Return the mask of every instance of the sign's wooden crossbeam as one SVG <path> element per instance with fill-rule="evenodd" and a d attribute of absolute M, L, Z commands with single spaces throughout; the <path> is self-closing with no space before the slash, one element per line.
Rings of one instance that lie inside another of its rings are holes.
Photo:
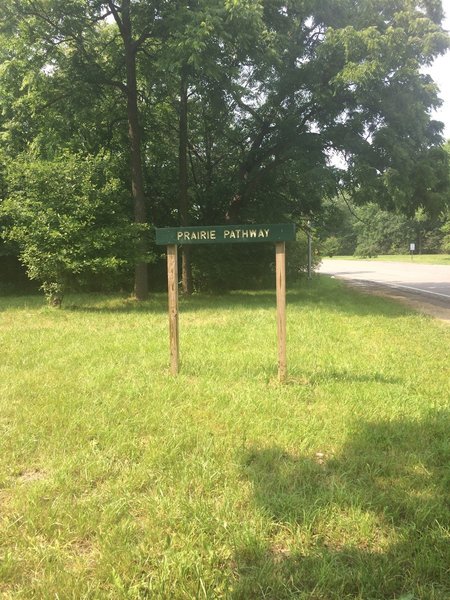
<path fill-rule="evenodd" d="M 285 242 L 295 240 L 295 224 L 279 224 L 275 225 L 236 225 L 232 226 L 167 228 L 156 229 L 156 244 L 167 246 L 168 286 L 169 312 L 170 349 L 170 370 L 173 375 L 179 374 L 179 330 L 178 307 L 178 245 L 185 244 L 255 242 L 275 242 L 276 266 L 277 329 L 278 341 L 278 377 L 281 382 L 285 382 L 287 377 L 286 342 L 286 311 Z"/>

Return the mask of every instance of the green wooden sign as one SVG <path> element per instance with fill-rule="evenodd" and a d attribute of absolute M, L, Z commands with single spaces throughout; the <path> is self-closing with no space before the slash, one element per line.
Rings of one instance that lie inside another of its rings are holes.
<path fill-rule="evenodd" d="M 293 241 L 296 239 L 295 234 L 295 226 L 292 222 L 288 224 L 268 224 L 246 225 L 213 226 L 168 228 L 156 228 L 156 245 L 162 245 L 236 243 L 271 242 Z"/>

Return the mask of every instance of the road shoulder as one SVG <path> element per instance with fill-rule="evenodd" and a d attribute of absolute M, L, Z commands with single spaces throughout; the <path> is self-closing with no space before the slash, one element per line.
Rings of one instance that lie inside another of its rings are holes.
<path fill-rule="evenodd" d="M 403 290 L 392 286 L 360 280 L 352 280 L 336 277 L 352 288 L 367 293 L 395 300 L 417 311 L 433 317 L 450 326 L 450 309 L 446 303 L 438 298 L 433 298 L 417 292 Z"/>

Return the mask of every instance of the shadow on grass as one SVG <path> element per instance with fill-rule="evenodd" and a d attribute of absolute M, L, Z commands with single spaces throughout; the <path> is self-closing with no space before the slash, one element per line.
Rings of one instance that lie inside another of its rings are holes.
<path fill-rule="evenodd" d="M 347 598 L 370 599 L 447 600 L 450 596 L 450 546 L 448 528 L 450 516 L 449 435 L 450 419 L 448 413 L 439 413 L 422 422 L 402 421 L 362 423 L 350 438 L 339 456 L 326 455 L 326 451 L 308 456 L 294 456 L 277 447 L 247 450 L 242 460 L 244 474 L 253 483 L 255 504 L 274 522 L 270 529 L 272 542 L 254 539 L 238 549 L 236 563 L 239 575 L 233 599 L 263 598 L 276 600 L 291 599 L 326 600 Z"/>
<path fill-rule="evenodd" d="M 309 378 L 309 382 L 314 385 L 318 385 L 323 383 L 336 382 L 370 383 L 399 384 L 404 383 L 404 379 L 399 377 L 387 377 L 384 373 L 375 372 L 372 374 L 363 374 L 347 370 L 338 371 L 338 370 L 329 369 L 322 371 L 316 372 Z"/>
<path fill-rule="evenodd" d="M 311 281 L 305 280 L 288 290 L 287 297 L 288 305 L 307 310 L 324 309 L 328 311 L 354 316 L 378 315 L 393 318 L 404 317 L 412 312 L 396 302 L 378 298 L 346 288 L 343 284 L 323 277 L 316 277 Z M 276 304 L 275 290 L 265 290 L 263 291 L 236 291 L 221 295 L 195 294 L 189 298 L 183 298 L 180 293 L 180 314 L 204 310 L 211 310 L 260 309 L 275 310 Z M 63 310 L 93 313 L 167 313 L 167 294 L 154 294 L 148 302 L 139 302 L 127 297 L 88 295 L 68 296 L 63 305 Z"/>
<path fill-rule="evenodd" d="M 117 295 L 106 296 L 86 295 L 68 298 L 62 308 L 67 311 L 102 313 L 134 313 L 167 312 L 168 308 L 167 294 L 158 293 L 152 295 L 148 301 L 139 302 L 129 297 L 118 298 Z M 274 308 L 276 301 L 275 292 L 265 291 L 239 291 L 220 294 L 210 294 L 204 293 L 194 294 L 190 297 L 184 297 L 180 292 L 179 297 L 179 304 L 180 312 L 195 312 L 206 309 L 230 310 L 248 307 L 263 308 Z M 302 293 L 295 290 L 291 298 L 300 298 Z"/>
<path fill-rule="evenodd" d="M 380 298 L 349 289 L 342 283 L 326 277 L 318 276 L 311 281 L 303 280 L 288 289 L 287 296 L 287 306 L 313 311 L 320 309 L 348 316 L 370 316 L 377 315 L 389 318 L 396 318 L 408 316 L 412 312 L 399 303 Z M 152 294 L 148 301 L 138 302 L 129 297 L 116 294 L 81 294 L 68 294 L 64 300 L 61 310 L 67 312 L 102 314 L 167 313 L 167 294 L 163 293 Z M 220 295 L 208 294 L 197 294 L 185 299 L 180 293 L 180 314 L 196 312 L 204 310 L 218 310 L 259 309 L 275 310 L 276 304 L 275 290 L 265 290 L 261 291 L 235 291 Z M 0 312 L 12 309 L 19 310 L 23 308 L 46 308 L 45 297 L 37 295 L 0 297 Z"/>

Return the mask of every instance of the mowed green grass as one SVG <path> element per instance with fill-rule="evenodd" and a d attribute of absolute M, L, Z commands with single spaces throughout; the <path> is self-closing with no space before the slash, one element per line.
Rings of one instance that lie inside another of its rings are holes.
<path fill-rule="evenodd" d="M 377 261 L 400 262 L 406 262 L 422 264 L 445 265 L 450 265 L 450 254 L 437 254 L 433 255 L 429 254 L 421 254 L 423 255 L 414 254 L 411 259 L 411 255 L 407 255 L 381 255 L 371 258 L 363 258 L 355 256 L 334 256 L 333 259 L 346 260 L 366 260 Z"/>
<path fill-rule="evenodd" d="M 358 293 L 331 279 L 316 278 L 288 292 L 288 341 L 289 383 L 277 383 L 274 291 L 234 293 L 223 297 L 196 296 L 180 303 L 182 373 L 175 379 L 168 374 L 168 332 L 165 294 L 139 306 L 126 298 L 89 295 L 68 297 L 62 310 L 48 309 L 39 296 L 0 299 L 0 597 L 6 599 L 285 599 L 325 600 L 360 599 L 447 600 L 450 596 L 450 450 L 449 327 L 392 302 Z"/>

